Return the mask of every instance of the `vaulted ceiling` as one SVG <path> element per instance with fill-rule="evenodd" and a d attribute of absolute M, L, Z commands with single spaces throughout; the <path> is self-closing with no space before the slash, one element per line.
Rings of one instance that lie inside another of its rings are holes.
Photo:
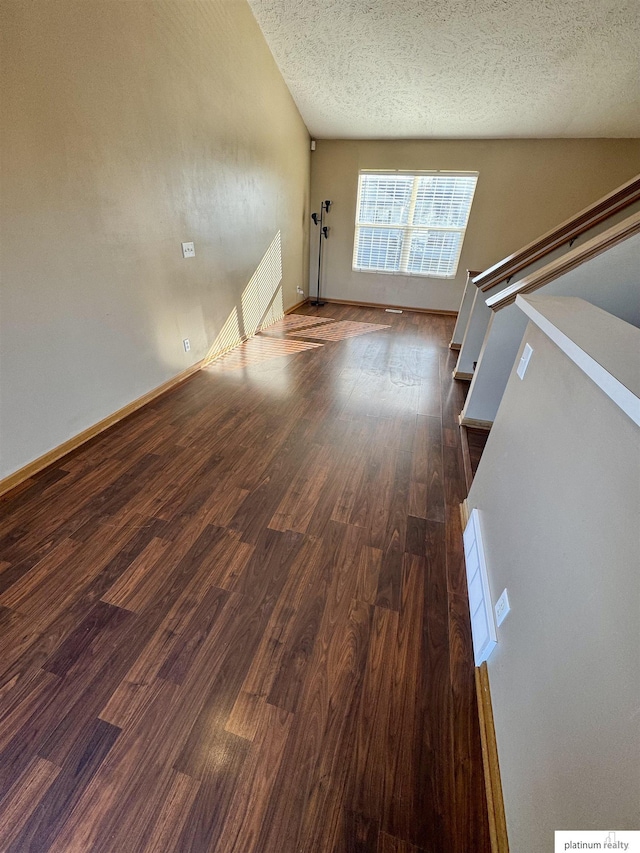
<path fill-rule="evenodd" d="M 628 137 L 640 137 L 640 2 L 636 0 L 248 0 L 311 135 L 322 138 Z"/>

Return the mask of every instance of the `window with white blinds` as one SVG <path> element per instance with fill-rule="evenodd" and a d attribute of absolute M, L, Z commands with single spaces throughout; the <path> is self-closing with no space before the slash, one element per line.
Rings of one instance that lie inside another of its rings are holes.
<path fill-rule="evenodd" d="M 477 173 L 428 173 L 410 174 L 402 173 L 360 172 L 359 180 L 353 263 L 353 270 L 383 272 L 449 278 L 455 277 L 477 180 Z"/>

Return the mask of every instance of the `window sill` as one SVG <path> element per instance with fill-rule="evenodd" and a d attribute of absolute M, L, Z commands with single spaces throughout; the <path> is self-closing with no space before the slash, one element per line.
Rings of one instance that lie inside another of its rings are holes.
<path fill-rule="evenodd" d="M 456 274 L 448 275 L 430 275 L 398 271 L 392 271 L 373 269 L 365 269 L 352 267 L 352 272 L 370 274 L 390 276 L 396 276 L 408 278 L 420 278 L 447 281 L 455 280 Z"/>

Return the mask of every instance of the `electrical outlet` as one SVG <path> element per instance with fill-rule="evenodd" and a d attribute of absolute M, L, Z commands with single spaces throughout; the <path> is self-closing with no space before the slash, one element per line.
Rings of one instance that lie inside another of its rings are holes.
<path fill-rule="evenodd" d="M 195 249 L 194 242 L 181 242 L 183 258 L 188 258 L 195 257 Z"/>
<path fill-rule="evenodd" d="M 496 624 L 500 626 L 510 611 L 510 606 L 508 596 L 507 589 L 505 588 L 495 605 Z"/>
<path fill-rule="evenodd" d="M 299 286 L 297 286 L 297 291 L 298 295 L 304 295 L 304 293 L 303 289 Z"/>
<path fill-rule="evenodd" d="M 187 339 L 183 339 L 183 345 L 185 353 L 190 351 L 190 341 L 187 337 Z"/>

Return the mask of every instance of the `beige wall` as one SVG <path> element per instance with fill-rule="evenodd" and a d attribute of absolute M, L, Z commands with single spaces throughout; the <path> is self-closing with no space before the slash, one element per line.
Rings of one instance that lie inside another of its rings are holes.
<path fill-rule="evenodd" d="M 340 299 L 445 310 L 458 310 L 468 268 L 483 270 L 640 172 L 640 140 L 465 140 L 345 141 L 319 140 L 312 156 L 312 210 L 319 211 L 322 198 L 335 202 L 326 221 L 332 231 L 326 245 L 322 290 L 326 296 Z M 447 170 L 479 171 L 479 178 L 457 276 L 452 280 L 352 272 L 352 262 L 358 174 L 361 169 Z M 315 295 L 317 275 L 317 231 L 313 231 L 311 244 L 310 291 Z"/>
<path fill-rule="evenodd" d="M 104 0 L 97 2 L 6 0 L 1 5 L 2 114 L 0 412 L 1 478 L 174 376 L 218 346 L 254 328 L 272 300 L 274 314 L 298 301 L 296 286 L 306 284 L 308 256 L 309 136 L 245 0 L 186 2 Z M 195 240 L 196 259 L 183 260 L 179 243 Z M 191 353 L 183 352 L 182 338 L 191 340 Z"/>
<path fill-rule="evenodd" d="M 553 829 L 634 830 L 638 825 L 638 792 L 640 788 L 640 741 L 638 737 L 640 620 L 640 577 L 638 572 L 640 497 L 638 470 L 638 427 L 535 326 L 529 323 L 524 338 L 534 350 L 523 382 L 512 374 L 468 498 L 469 508 L 479 508 L 493 604 L 506 586 L 512 611 L 498 629 L 498 644 L 488 663 L 510 846 L 517 853 L 536 853 L 553 848 Z M 617 340 L 608 349 L 621 358 Z"/>

